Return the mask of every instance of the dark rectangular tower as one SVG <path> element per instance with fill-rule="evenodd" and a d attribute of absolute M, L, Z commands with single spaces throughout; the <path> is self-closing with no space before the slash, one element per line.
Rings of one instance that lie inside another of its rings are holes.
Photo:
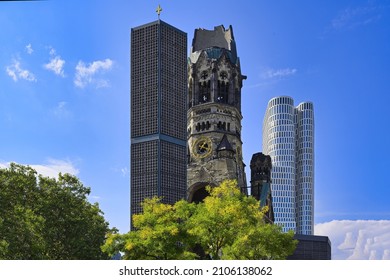
<path fill-rule="evenodd" d="M 172 204 L 186 196 L 186 104 L 187 82 L 187 34 L 160 20 L 131 29 L 131 215 L 141 212 L 141 202 L 147 197 L 160 196 L 164 203 Z"/>

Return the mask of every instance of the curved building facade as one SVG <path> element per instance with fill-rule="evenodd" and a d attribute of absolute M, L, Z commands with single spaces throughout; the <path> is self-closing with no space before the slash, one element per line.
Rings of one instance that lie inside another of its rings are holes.
<path fill-rule="evenodd" d="M 271 173 L 273 205 L 275 219 L 275 223 L 283 226 L 284 231 L 292 230 L 297 233 L 302 234 L 313 234 L 314 180 L 314 123 L 313 104 L 310 102 L 304 102 L 295 107 L 293 99 L 287 96 L 282 96 L 271 99 L 268 104 L 263 123 L 263 153 L 267 155 L 271 156 L 273 169 Z"/>
<path fill-rule="evenodd" d="M 297 222 L 297 233 L 309 235 L 313 234 L 314 228 L 314 115 L 313 104 L 309 102 L 305 102 L 299 104 L 295 109 L 296 139 L 296 161 L 297 167 L 296 182 Z"/>

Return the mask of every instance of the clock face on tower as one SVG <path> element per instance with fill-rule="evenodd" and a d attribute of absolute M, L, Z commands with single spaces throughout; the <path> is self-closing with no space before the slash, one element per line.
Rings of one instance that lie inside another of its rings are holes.
<path fill-rule="evenodd" d="M 204 158 L 210 155 L 212 151 L 212 143 L 210 138 L 206 137 L 199 137 L 194 143 L 192 149 L 194 156 L 198 157 L 199 158 Z"/>

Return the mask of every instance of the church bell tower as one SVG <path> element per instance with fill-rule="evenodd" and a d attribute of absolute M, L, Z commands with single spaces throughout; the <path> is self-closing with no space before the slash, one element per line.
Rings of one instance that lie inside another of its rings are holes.
<path fill-rule="evenodd" d="M 187 197 L 190 202 L 202 201 L 207 195 L 205 188 L 207 185 L 216 186 L 226 179 L 236 179 L 241 190 L 246 193 L 246 179 L 242 154 L 241 125 L 242 116 L 241 111 L 241 95 L 242 81 L 247 77 L 241 74 L 240 64 L 231 25 L 227 30 L 222 26 L 217 26 L 214 30 L 196 29 L 194 35 L 190 57 L 188 61 L 188 97 L 187 126 L 187 154 L 188 158 L 187 173 Z"/>

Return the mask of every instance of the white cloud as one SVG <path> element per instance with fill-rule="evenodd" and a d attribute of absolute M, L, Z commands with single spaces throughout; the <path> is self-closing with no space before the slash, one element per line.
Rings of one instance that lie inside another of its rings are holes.
<path fill-rule="evenodd" d="M 297 71 L 297 69 L 293 68 L 285 68 L 283 69 L 269 69 L 263 72 L 261 76 L 262 76 L 263 79 L 278 79 L 294 75 Z"/>
<path fill-rule="evenodd" d="M 123 176 L 121 177 L 125 177 L 129 175 L 129 173 L 130 173 L 128 168 L 126 167 L 119 167 L 121 168 L 115 167 L 111 167 L 113 168 L 109 168 L 116 173 L 119 173 Z"/>
<path fill-rule="evenodd" d="M 53 47 L 49 47 L 50 49 L 49 53 L 51 56 L 55 56 L 56 55 L 56 51 Z"/>
<path fill-rule="evenodd" d="M 62 101 L 57 104 L 57 105 L 52 111 L 52 112 L 57 118 L 62 119 L 66 119 L 70 117 L 72 117 L 72 112 L 66 107 L 68 107 L 67 103 L 68 102 Z"/>
<path fill-rule="evenodd" d="M 121 169 L 122 176 L 126 176 L 129 172 L 128 168 L 126 167 L 122 168 Z"/>
<path fill-rule="evenodd" d="M 62 77 L 66 76 L 64 74 L 64 69 L 63 69 L 65 62 L 66 61 L 62 60 L 60 56 L 55 56 L 57 57 L 52 58 L 49 63 L 45 64 L 44 63 L 44 68 L 48 70 L 52 71 L 57 75 Z"/>
<path fill-rule="evenodd" d="M 6 67 L 6 71 L 7 73 L 15 82 L 19 80 L 19 79 L 23 79 L 31 82 L 35 82 L 37 81 L 34 75 L 34 74 L 27 70 L 22 68 L 20 64 L 21 64 L 19 60 L 14 60 L 12 64 Z"/>
<path fill-rule="evenodd" d="M 31 42 L 30 44 L 26 45 L 25 49 L 27 50 L 25 51 L 29 54 L 32 54 L 34 50 L 32 48 Z"/>
<path fill-rule="evenodd" d="M 335 220 L 330 222 L 318 224 L 315 225 L 315 234 L 327 236 L 329 237 L 332 245 L 332 259 L 357 259 L 361 260 L 378 259 L 390 259 L 390 220 Z"/>
<path fill-rule="evenodd" d="M 108 80 L 96 78 L 97 74 L 102 72 L 111 70 L 113 65 L 113 61 L 109 59 L 95 61 L 86 65 L 83 61 L 79 61 L 76 67 L 76 72 L 74 82 L 75 86 L 83 88 L 89 84 L 93 84 L 96 88 L 103 87 L 108 87 L 109 85 Z"/>
<path fill-rule="evenodd" d="M 294 75 L 298 72 L 296 68 L 284 68 L 278 69 L 266 68 L 261 70 L 261 72 L 259 76 L 261 80 L 261 81 L 255 84 L 250 85 L 246 85 L 247 88 L 257 88 L 261 87 L 264 88 L 269 87 L 277 83 L 282 80 Z"/>
<path fill-rule="evenodd" d="M 43 65 L 44 68 L 55 73 L 58 76 L 65 77 L 64 70 L 65 60 L 61 59 L 62 58 L 58 55 L 56 55 L 56 51 L 53 47 L 49 47 L 50 49 L 49 53 L 51 57 L 50 62 L 46 64 Z"/>
<path fill-rule="evenodd" d="M 70 160 L 65 160 L 49 159 L 47 163 L 43 164 L 31 165 L 31 167 L 35 169 L 38 173 L 43 175 L 46 176 L 56 178 L 60 172 L 64 174 L 64 173 L 68 173 L 74 175 L 78 175 L 79 171 Z"/>
<path fill-rule="evenodd" d="M 381 17 L 380 11 L 381 7 L 369 6 L 360 6 L 362 7 L 347 8 L 340 12 L 337 17 L 334 18 L 331 22 L 332 28 L 340 30 L 341 29 L 350 29 L 354 28 L 358 26 L 366 25 L 376 21 L 380 19 Z"/>
<path fill-rule="evenodd" d="M 48 159 L 46 163 L 42 164 L 26 164 L 28 165 L 34 169 L 40 174 L 44 176 L 53 178 L 57 178 L 59 173 L 61 172 L 63 174 L 68 173 L 74 175 L 78 175 L 79 171 L 74 165 L 74 163 L 69 160 L 49 159 Z M 8 168 L 10 163 L 8 162 L 0 162 L 0 168 Z"/>
<path fill-rule="evenodd" d="M 99 196 L 94 195 L 90 196 L 90 199 L 93 201 L 97 201 L 101 200 L 101 197 Z"/>

